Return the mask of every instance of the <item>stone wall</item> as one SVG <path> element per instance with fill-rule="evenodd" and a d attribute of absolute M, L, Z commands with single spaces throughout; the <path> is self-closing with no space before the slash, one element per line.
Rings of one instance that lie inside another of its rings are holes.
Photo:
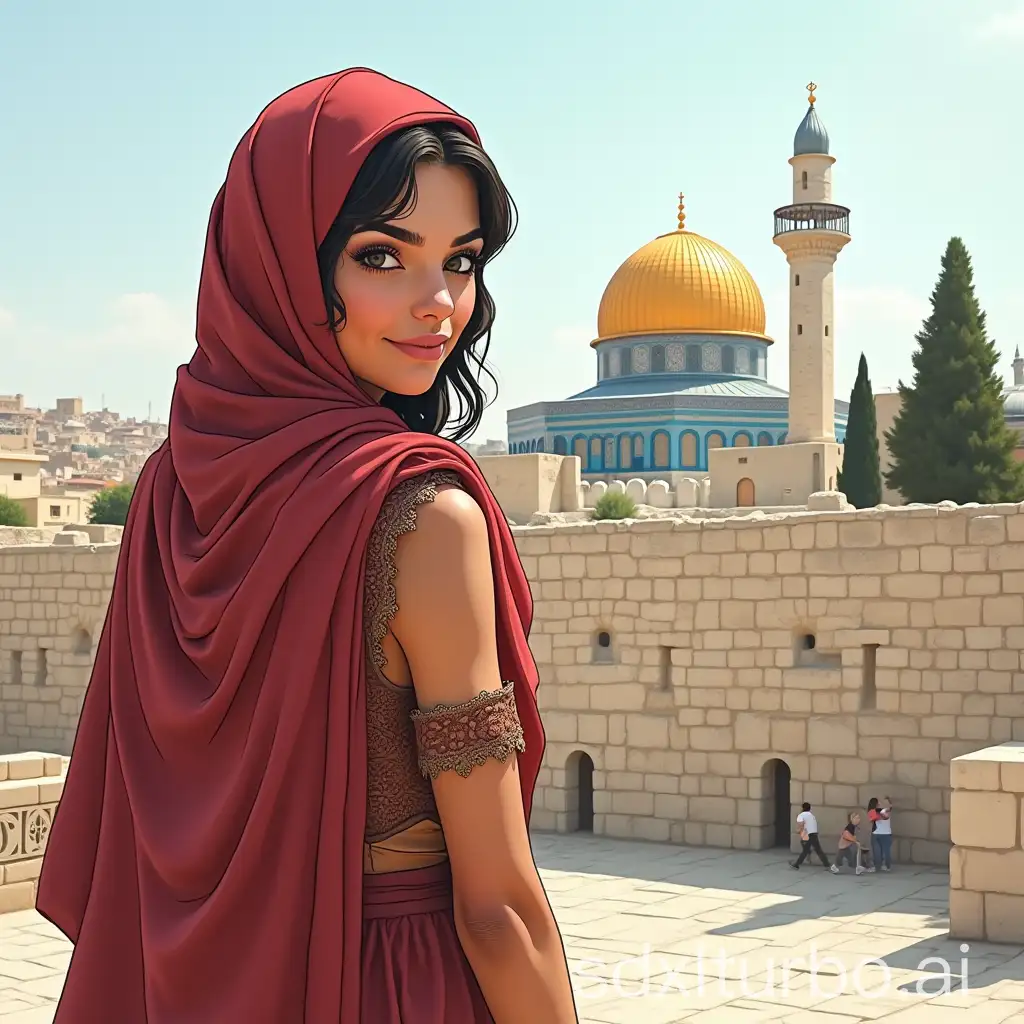
<path fill-rule="evenodd" d="M 0 546 L 0 754 L 39 749 L 70 755 L 83 697 L 112 586 L 119 544 L 110 543 L 85 546 Z"/>
<path fill-rule="evenodd" d="M 33 908 L 35 904 L 36 889 L 46 843 L 55 809 L 63 790 L 67 766 L 67 758 L 36 752 L 29 752 L 15 755 L 0 756 L 0 913 Z"/>
<path fill-rule="evenodd" d="M 547 830 L 592 827 L 596 833 L 740 848 L 761 848 L 792 841 L 792 818 L 803 799 L 815 804 L 826 849 L 833 846 L 848 812 L 875 796 L 893 798 L 897 860 L 946 864 L 949 854 L 950 760 L 1006 739 L 1024 740 L 1024 508 L 1008 505 L 794 513 L 694 520 L 681 515 L 635 523 L 584 523 L 513 530 L 537 601 L 531 641 L 542 679 L 540 699 L 549 742 L 532 823 Z M 87 547 L 0 548 L 0 752 L 43 749 L 68 754 L 116 566 L 116 544 Z"/>
<path fill-rule="evenodd" d="M 849 810 L 863 808 L 871 796 L 893 798 L 896 859 L 945 865 L 949 856 L 950 760 L 994 742 L 1024 738 L 1024 512 L 1020 506 L 937 506 L 692 521 L 688 519 L 541 527 L 514 531 L 537 601 L 531 642 L 541 673 L 540 697 L 549 742 L 532 824 L 564 831 L 584 826 L 609 835 L 753 849 L 793 843 L 793 817 L 804 799 L 815 805 L 826 849 L 834 846 Z"/>
<path fill-rule="evenodd" d="M 955 759 L 951 766 L 952 799 L 951 832 L 954 846 L 950 854 L 950 936 L 958 939 L 1024 944 L 1024 804 L 1024 743 L 1011 743 L 985 749 Z"/>

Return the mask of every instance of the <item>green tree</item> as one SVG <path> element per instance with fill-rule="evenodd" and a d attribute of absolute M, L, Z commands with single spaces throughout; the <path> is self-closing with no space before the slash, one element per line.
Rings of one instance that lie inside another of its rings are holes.
<path fill-rule="evenodd" d="M 916 337 L 919 347 L 912 357 L 915 373 L 912 387 L 900 383 L 901 409 L 885 438 L 894 461 L 885 478 L 908 502 L 935 503 L 941 501 L 993 503 L 1024 499 L 1024 464 L 1015 461 L 1016 436 L 1005 422 L 1002 399 L 1003 382 L 995 372 L 998 358 L 994 345 L 987 338 L 985 316 L 975 297 L 971 259 L 961 239 L 954 236 L 947 245 L 938 281 L 931 297 L 932 311 Z"/>
<path fill-rule="evenodd" d="M 838 489 L 844 493 L 851 504 L 858 508 L 871 508 L 881 503 L 882 482 L 881 478 L 875 404 L 865 356 L 861 354 L 857 376 L 851 394 L 844 446 L 843 467 L 838 476 Z"/>
<path fill-rule="evenodd" d="M 0 526 L 7 526 L 24 527 L 29 525 L 27 513 L 21 504 L 5 495 L 0 495 Z"/>
<path fill-rule="evenodd" d="M 89 522 L 93 524 L 116 525 L 124 525 L 126 520 L 133 492 L 133 485 L 124 484 L 108 488 L 96 494 L 90 506 L 88 517 Z"/>

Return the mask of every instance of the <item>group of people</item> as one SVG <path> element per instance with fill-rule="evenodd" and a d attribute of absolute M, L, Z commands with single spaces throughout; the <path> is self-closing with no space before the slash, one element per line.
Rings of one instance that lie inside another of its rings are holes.
<path fill-rule="evenodd" d="M 858 874 L 891 871 L 891 855 L 893 838 L 891 818 L 893 808 L 891 800 L 887 795 L 882 804 L 875 796 L 869 800 L 866 816 L 871 831 L 862 833 L 863 817 L 860 811 L 851 811 L 847 817 L 847 822 L 839 836 L 835 862 L 830 862 L 820 843 L 817 819 L 809 802 L 804 802 L 796 820 L 796 830 L 800 837 L 802 846 L 800 854 L 791 866 L 797 870 L 814 852 L 824 866 L 837 874 L 845 863 Z"/>

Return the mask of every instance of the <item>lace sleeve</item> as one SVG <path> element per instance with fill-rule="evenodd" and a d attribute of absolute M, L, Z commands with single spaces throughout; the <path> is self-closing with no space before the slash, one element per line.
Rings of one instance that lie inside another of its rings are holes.
<path fill-rule="evenodd" d="M 489 758 L 504 762 L 515 752 L 525 751 L 525 739 L 516 708 L 513 683 L 506 683 L 500 690 L 483 692 L 467 702 L 454 705 L 442 704 L 428 711 L 414 710 L 411 715 L 415 728 L 419 766 L 424 776 L 435 780 L 442 772 L 455 771 L 460 777 L 468 777 L 473 767 L 484 764 Z"/>

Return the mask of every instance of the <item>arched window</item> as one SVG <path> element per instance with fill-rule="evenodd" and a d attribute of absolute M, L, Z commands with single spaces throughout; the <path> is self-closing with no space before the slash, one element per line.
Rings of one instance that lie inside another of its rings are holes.
<path fill-rule="evenodd" d="M 662 345 L 656 345 L 652 347 L 651 362 L 651 366 L 652 372 L 664 372 L 666 368 L 666 358 L 665 347 Z"/>
<path fill-rule="evenodd" d="M 687 373 L 697 373 L 701 371 L 701 348 L 697 345 L 690 345 L 686 347 L 685 358 L 685 368 Z"/>
<path fill-rule="evenodd" d="M 640 434 L 633 435 L 633 451 L 632 464 L 631 468 L 635 470 L 644 470 L 644 437 Z"/>
<path fill-rule="evenodd" d="M 628 470 L 632 468 L 632 438 L 628 435 L 621 435 L 619 439 L 619 451 L 618 468 L 624 470 Z"/>
<path fill-rule="evenodd" d="M 685 431 L 680 438 L 680 460 L 682 468 L 687 469 L 696 469 L 699 463 L 698 442 L 698 436 L 693 431 Z"/>
<path fill-rule="evenodd" d="M 706 448 L 707 452 L 724 447 L 725 441 L 724 435 L 716 430 L 708 434 L 706 438 Z M 710 460 L 708 457 L 707 462 L 710 469 Z"/>
<path fill-rule="evenodd" d="M 604 438 L 604 468 L 609 471 L 615 467 L 615 440 L 611 437 Z"/>
<path fill-rule="evenodd" d="M 731 374 L 736 372 L 735 349 L 731 346 L 727 345 L 722 348 L 722 368 L 723 372 Z"/>
<path fill-rule="evenodd" d="M 536 446 L 536 451 L 539 453 L 543 453 L 545 450 L 545 441 L 543 437 L 537 441 Z"/>
<path fill-rule="evenodd" d="M 585 470 L 587 466 L 587 439 L 581 436 L 577 436 L 573 442 L 573 454 L 581 459 L 583 469 Z"/>
<path fill-rule="evenodd" d="M 554 454 L 564 456 L 567 454 L 568 448 L 566 438 L 562 435 L 557 435 L 554 439 L 553 444 L 554 450 Z"/>
<path fill-rule="evenodd" d="M 670 437 L 665 431 L 659 431 L 654 434 L 652 441 L 652 464 L 654 469 L 668 469 L 670 464 Z"/>
<path fill-rule="evenodd" d="M 599 471 L 602 467 L 602 459 L 603 449 L 601 437 L 593 437 L 590 441 L 590 454 L 589 467 L 590 471 Z"/>
<path fill-rule="evenodd" d="M 745 432 L 738 432 L 734 437 L 732 443 L 732 447 L 741 448 L 750 447 L 752 443 L 752 440 L 749 434 Z"/>
<path fill-rule="evenodd" d="M 757 442 L 758 446 L 771 446 L 773 442 L 771 435 L 766 432 L 759 432 Z"/>

